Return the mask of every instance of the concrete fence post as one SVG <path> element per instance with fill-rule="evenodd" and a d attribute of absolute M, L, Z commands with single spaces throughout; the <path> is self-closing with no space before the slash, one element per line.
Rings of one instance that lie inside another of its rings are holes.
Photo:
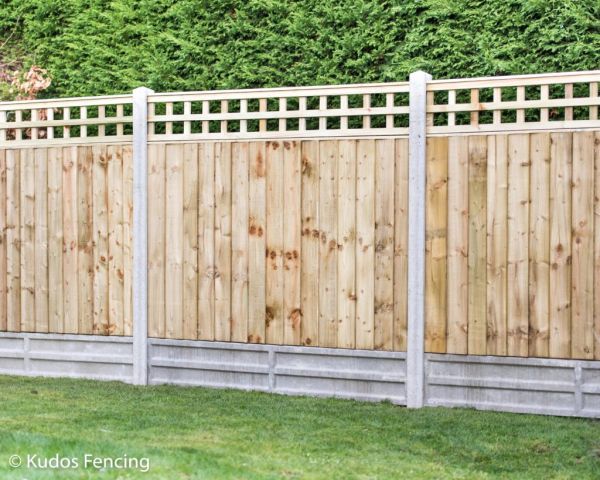
<path fill-rule="evenodd" d="M 147 96 L 154 92 L 146 87 L 138 87 L 133 92 L 133 239 L 133 293 L 133 383 L 137 385 L 146 385 L 148 381 L 148 354 L 147 350 L 148 326 L 148 283 L 147 276 L 148 254 L 148 226 L 147 153 L 148 125 L 148 107 Z"/>
<path fill-rule="evenodd" d="M 410 74 L 409 111 L 409 184 L 408 195 L 409 199 L 408 218 L 408 311 L 406 396 L 408 408 L 420 408 L 424 405 L 425 371 L 424 344 L 425 320 L 425 221 L 426 187 L 426 155 L 427 83 L 432 77 L 422 70 Z"/>

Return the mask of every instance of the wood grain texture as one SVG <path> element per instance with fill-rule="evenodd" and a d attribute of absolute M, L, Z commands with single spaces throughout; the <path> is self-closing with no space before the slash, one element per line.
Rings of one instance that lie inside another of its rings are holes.
<path fill-rule="evenodd" d="M 93 157 L 92 147 L 78 147 L 77 180 L 77 259 L 78 276 L 77 280 L 78 290 L 78 332 L 82 334 L 93 334 L 94 316 L 93 263 L 94 265 L 93 244 L 93 183 L 92 179 Z"/>
<path fill-rule="evenodd" d="M 7 330 L 13 332 L 21 332 L 21 301 L 20 248 L 20 161 L 21 150 L 6 150 L 7 219 L 6 224 L 7 264 Z"/>
<path fill-rule="evenodd" d="M 64 333 L 78 333 L 78 302 L 77 265 L 78 261 L 77 186 L 77 147 L 64 147 L 63 152 L 63 236 L 63 299 Z M 109 325 L 107 324 L 103 333 L 108 333 Z"/>
<path fill-rule="evenodd" d="M 35 149 L 35 171 L 34 188 L 36 193 L 35 198 L 34 210 L 35 260 L 35 288 L 34 292 L 35 298 L 35 331 L 45 333 L 49 331 L 49 288 L 48 265 L 48 197 L 47 193 L 48 179 L 48 166 L 47 149 Z"/>
<path fill-rule="evenodd" d="M 374 301 L 375 279 L 375 140 L 358 140 L 357 145 L 356 218 L 356 322 L 356 349 L 374 349 L 374 314 L 375 306 Z"/>
<path fill-rule="evenodd" d="M 319 167 L 319 223 L 320 239 L 319 262 L 319 345 L 329 347 L 337 346 L 338 321 L 337 316 L 337 255 L 338 251 L 337 224 L 337 166 L 339 158 L 338 142 L 328 140 L 320 142 Z"/>
<path fill-rule="evenodd" d="M 166 145 L 166 161 L 165 165 L 166 177 L 165 197 L 166 203 L 165 210 L 166 214 L 165 225 L 166 232 L 165 255 L 165 288 L 166 338 L 183 338 L 183 263 L 184 233 L 184 189 L 183 172 L 184 166 L 183 145 Z"/>
<path fill-rule="evenodd" d="M 123 173 L 122 150 L 120 146 L 107 146 L 107 182 L 109 195 L 108 212 L 108 287 L 109 303 L 108 326 L 103 333 L 119 335 L 123 335 L 124 313 L 123 274 L 124 265 L 122 245 L 123 241 Z"/>
<path fill-rule="evenodd" d="M 97 145 L 93 147 L 92 152 L 93 157 L 92 172 L 93 208 L 93 228 L 92 232 L 93 252 L 93 266 L 94 270 L 93 281 L 93 295 L 94 299 L 93 312 L 93 333 L 97 334 L 105 332 L 108 325 L 108 308 L 109 304 L 108 293 L 108 201 L 109 203 L 107 177 L 108 157 L 106 146 Z M 151 312 L 149 318 L 150 332 L 154 324 Z M 150 279 L 152 277 L 152 260 L 149 266 Z M 154 291 L 150 290 L 149 298 L 151 303 Z M 151 249 L 153 239 L 150 235 L 149 244 Z M 58 232 L 62 237 L 62 229 Z M 149 284 L 152 288 L 152 279 Z"/>
<path fill-rule="evenodd" d="M 165 338 L 165 244 L 166 240 L 165 223 L 166 215 L 165 208 L 166 204 L 165 199 L 165 145 L 149 145 L 148 150 L 148 188 L 151 193 L 148 197 L 148 228 L 149 232 L 148 247 L 148 323 L 149 337 Z"/>
<path fill-rule="evenodd" d="M 572 264 L 571 303 L 572 307 L 571 330 L 571 358 L 594 359 L 594 327 L 593 304 L 594 265 L 593 256 L 593 239 L 594 231 L 593 216 L 594 194 L 594 132 L 573 132 L 572 187 Z"/>
<path fill-rule="evenodd" d="M 450 280 L 447 284 L 448 319 L 447 334 L 447 353 L 467 354 L 468 317 L 468 279 L 469 227 L 469 137 L 455 137 L 448 140 L 448 258 L 447 275 Z"/>
<path fill-rule="evenodd" d="M 231 305 L 232 301 L 231 290 L 231 240 L 232 223 L 231 210 L 232 196 L 231 173 L 231 143 L 221 143 L 219 147 L 219 151 L 215 158 L 215 286 L 215 340 L 231 341 Z"/>
<path fill-rule="evenodd" d="M 246 342 L 248 335 L 248 244 L 249 232 L 249 160 L 248 143 L 242 142 L 232 144 L 232 269 L 231 340 L 235 342 Z"/>
<path fill-rule="evenodd" d="M 214 236 L 215 214 L 214 210 L 215 200 L 214 182 L 215 174 L 215 145 L 209 143 L 201 145 L 199 152 L 199 170 L 198 183 L 203 187 L 199 189 L 198 225 L 198 233 L 199 237 L 198 244 L 199 251 L 198 266 L 199 283 L 198 304 L 198 339 L 207 340 L 214 340 L 214 289 L 215 259 Z"/>
<path fill-rule="evenodd" d="M 552 213 L 550 224 L 550 320 L 549 355 L 554 358 L 568 358 L 571 353 L 571 227 L 572 139 L 572 133 L 552 133 L 551 139 L 550 208 Z"/>
<path fill-rule="evenodd" d="M 395 351 L 405 351 L 407 344 L 407 329 L 408 321 L 407 317 L 408 299 L 408 140 L 404 139 L 396 139 L 395 163 L 394 208 L 394 315 L 393 336 L 394 340 L 393 347 Z"/>
<path fill-rule="evenodd" d="M 531 206 L 529 222 L 530 229 L 529 240 L 529 356 L 536 357 L 544 357 L 548 356 L 550 287 L 550 150 L 550 137 L 548 133 L 531 134 L 530 141 L 531 175 L 530 180 L 530 188 Z"/>
<path fill-rule="evenodd" d="M 448 139 L 443 137 L 427 139 L 426 178 L 426 222 L 425 295 L 425 349 L 429 352 L 444 352 L 446 348 L 447 302 L 447 194 L 448 156 Z"/>
<path fill-rule="evenodd" d="M 265 313 L 266 343 L 277 344 L 283 343 L 284 327 L 284 312 L 283 308 L 284 292 L 283 249 L 284 237 L 283 210 L 284 202 L 284 165 L 283 146 L 280 142 L 266 142 L 266 155 L 265 159 L 266 175 L 266 271 L 265 298 L 266 304 Z"/>
<path fill-rule="evenodd" d="M 301 309 L 302 313 L 301 338 L 303 345 L 319 345 L 319 279 L 318 275 L 319 267 L 319 247 L 320 243 L 319 222 L 319 145 L 317 141 L 303 141 L 301 145 L 302 179 L 301 192 L 302 202 L 302 232 L 301 255 Z"/>
<path fill-rule="evenodd" d="M 339 159 L 337 177 L 338 186 L 337 201 L 337 209 L 338 213 L 337 220 L 338 241 L 337 272 L 337 303 L 338 329 L 337 346 L 341 348 L 354 348 L 355 344 L 356 322 L 356 234 L 355 226 L 356 218 L 356 141 L 339 142 Z"/>
<path fill-rule="evenodd" d="M 302 340 L 301 336 L 302 330 L 301 290 L 301 252 L 302 234 L 301 230 L 302 222 L 302 176 L 301 149 L 298 141 L 283 141 L 284 185 L 284 208 L 283 212 L 284 248 L 283 260 L 284 278 L 284 344 L 300 345 Z"/>
<path fill-rule="evenodd" d="M 594 139 L 594 174 L 595 182 L 594 186 L 595 190 L 594 201 L 594 356 L 595 360 L 600 360 L 600 132 L 595 132 Z"/>
<path fill-rule="evenodd" d="M 48 205 L 48 271 L 49 285 L 53 288 L 49 288 L 48 304 L 49 316 L 49 325 L 48 332 L 53 333 L 62 333 L 64 328 L 63 307 L 63 225 L 62 210 L 63 206 L 62 199 L 62 148 L 50 148 L 47 155 L 48 169 L 47 199 Z"/>
<path fill-rule="evenodd" d="M 7 331 L 7 303 L 8 287 L 7 264 L 7 247 L 6 243 L 7 221 L 7 195 L 6 172 L 6 150 L 0 148 L 0 331 Z"/>
<path fill-rule="evenodd" d="M 508 219 L 508 137 L 504 135 L 488 137 L 487 190 L 487 306 L 487 354 L 494 355 L 506 355 L 507 349 L 507 287 Z"/>
<path fill-rule="evenodd" d="M 20 249 L 21 253 L 20 257 L 21 267 L 20 273 L 21 279 L 21 332 L 35 332 L 35 176 L 35 150 L 28 148 L 21 151 L 20 202 Z M 78 297 L 75 292 L 75 302 Z"/>
<path fill-rule="evenodd" d="M 375 199 L 375 279 L 374 302 L 374 349 L 379 350 L 392 350 L 393 346 L 394 306 L 393 270 L 394 266 L 394 148 L 394 140 L 376 140 L 375 165 L 376 186 Z"/>
<path fill-rule="evenodd" d="M 507 269 L 508 289 L 507 354 L 513 356 L 527 356 L 528 350 L 528 325 L 529 301 L 528 297 L 529 211 L 529 173 L 530 169 L 529 148 L 529 136 L 522 134 L 508 136 L 508 172 L 509 178 L 508 201 L 508 246 Z"/>
<path fill-rule="evenodd" d="M 469 157 L 468 224 L 468 353 L 476 355 L 485 354 L 487 341 L 487 321 L 486 316 L 487 304 L 486 299 L 487 277 L 487 230 L 486 225 L 487 183 L 487 139 L 482 136 L 469 137 L 468 152 Z"/>
<path fill-rule="evenodd" d="M 123 268 L 123 302 L 124 300 L 123 334 L 128 336 L 133 334 L 133 240 L 132 236 L 133 228 L 133 147 L 130 145 L 124 145 L 122 149 L 123 161 Z"/>
<path fill-rule="evenodd" d="M 251 142 L 249 146 L 249 160 L 250 164 L 249 185 L 249 265 L 248 273 L 249 277 L 249 304 L 248 343 L 265 343 L 266 290 L 265 286 L 266 264 L 265 254 L 266 250 L 266 187 L 265 144 L 260 142 Z"/>
<path fill-rule="evenodd" d="M 185 144 L 183 154 L 183 288 L 182 339 L 197 339 L 198 310 L 198 202 L 199 194 L 198 171 L 198 144 Z"/>

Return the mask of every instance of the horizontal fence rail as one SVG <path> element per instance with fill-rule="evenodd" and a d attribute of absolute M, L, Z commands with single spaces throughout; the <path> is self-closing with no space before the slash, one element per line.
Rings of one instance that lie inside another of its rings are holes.
<path fill-rule="evenodd" d="M 436 353 L 600 360 L 600 177 L 600 71 L 585 72 L 432 81 L 423 71 L 411 75 L 411 82 L 333 86 L 162 93 L 140 88 L 132 95 L 8 102 L 0 103 L 0 331 L 135 336 L 135 382 L 147 383 L 147 339 L 212 341 L 406 352 L 408 406 L 423 405 L 427 355 Z"/>

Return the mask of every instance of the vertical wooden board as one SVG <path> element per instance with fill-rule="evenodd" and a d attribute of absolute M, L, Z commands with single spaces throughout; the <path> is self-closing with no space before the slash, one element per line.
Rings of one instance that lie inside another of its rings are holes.
<path fill-rule="evenodd" d="M 249 147 L 249 240 L 249 265 L 248 269 L 249 283 L 249 302 L 248 343 L 265 343 L 266 287 L 265 283 L 266 269 L 266 246 L 265 237 L 266 221 L 265 144 L 261 142 L 250 142 Z"/>
<path fill-rule="evenodd" d="M 78 147 L 77 176 L 77 208 L 78 228 L 77 232 L 78 243 L 78 334 L 93 334 L 94 315 L 93 266 L 93 199 L 92 170 L 93 162 L 92 147 Z"/>
<path fill-rule="evenodd" d="M 571 192 L 572 170 L 572 133 L 551 133 L 550 209 L 551 214 L 550 223 L 550 321 L 549 353 L 551 358 L 569 358 L 571 353 L 571 229 Z"/>
<path fill-rule="evenodd" d="M 426 239 L 425 278 L 425 349 L 429 352 L 445 352 L 446 347 L 447 293 L 446 281 L 447 271 L 447 197 L 448 139 L 444 137 L 430 138 L 427 142 L 426 217 Z"/>
<path fill-rule="evenodd" d="M 48 302 L 49 289 L 48 264 L 48 207 L 47 198 L 48 174 L 47 153 L 48 149 L 44 148 L 35 149 L 35 184 L 34 188 L 35 192 L 35 215 L 34 215 L 35 227 L 35 332 L 47 333 L 49 329 Z"/>
<path fill-rule="evenodd" d="M 184 194 L 183 168 L 184 162 L 182 144 L 167 144 L 166 149 L 166 219 L 165 223 L 166 235 L 165 294 L 166 324 L 166 338 L 183 339 L 183 282 L 184 214 L 183 210 Z"/>
<path fill-rule="evenodd" d="M 394 140 L 376 140 L 375 171 L 376 180 L 375 203 L 375 262 L 374 325 L 374 349 L 379 350 L 392 350 L 393 344 L 393 271 L 394 261 L 393 257 L 394 225 Z"/>
<path fill-rule="evenodd" d="M 300 268 L 301 256 L 301 229 L 302 225 L 301 180 L 301 150 L 298 141 L 283 141 L 284 153 L 283 157 L 284 171 L 284 203 L 283 207 L 284 255 L 284 344 L 299 345 L 301 341 L 301 324 L 302 320 L 301 301 L 301 272 Z"/>
<path fill-rule="evenodd" d="M 128 336 L 133 334 L 133 287 L 132 282 L 133 278 L 133 248 L 132 244 L 133 240 L 132 236 L 133 220 L 133 147 L 130 145 L 124 145 L 122 150 L 123 158 L 123 271 L 124 321 L 123 334 Z"/>
<path fill-rule="evenodd" d="M 215 340 L 230 341 L 231 337 L 231 245 L 232 237 L 231 233 L 232 227 L 231 205 L 232 201 L 231 168 L 231 143 L 226 142 L 215 145 L 219 151 L 215 159 L 215 275 Z"/>
<path fill-rule="evenodd" d="M 109 195 L 108 210 L 108 249 L 109 253 L 108 272 L 108 288 L 109 302 L 108 327 L 104 333 L 110 335 L 122 335 L 124 326 L 123 263 L 123 174 L 122 150 L 120 146 L 107 146 L 107 182 Z"/>
<path fill-rule="evenodd" d="M 21 252 L 21 332 L 35 332 L 35 176 L 35 149 L 27 148 L 21 152 L 21 186 L 20 190 L 21 236 L 20 246 Z"/>
<path fill-rule="evenodd" d="M 63 192 L 63 299 L 64 333 L 78 333 L 78 286 L 77 281 L 78 253 L 77 244 L 78 240 L 77 209 L 77 147 L 64 147 L 62 156 L 63 162 L 63 176 L 62 180 Z"/>
<path fill-rule="evenodd" d="M 594 132 L 573 132 L 572 171 L 572 264 L 571 303 L 572 307 L 571 332 L 571 357 L 581 359 L 594 359 L 593 285 L 594 281 L 593 244 L 594 227 L 593 222 L 594 180 L 593 168 L 594 164 Z"/>
<path fill-rule="evenodd" d="M 374 349 L 374 299 L 375 277 L 375 140 L 358 140 L 357 145 L 356 210 L 356 333 L 356 349 Z"/>
<path fill-rule="evenodd" d="M 319 213 L 320 235 L 319 264 L 319 346 L 326 347 L 337 347 L 337 247 L 338 243 L 337 234 L 337 177 L 338 141 L 325 140 L 320 142 L 319 164 Z"/>
<path fill-rule="evenodd" d="M 488 136 L 487 200 L 487 228 L 488 232 L 487 261 L 487 354 L 494 355 L 507 355 L 507 278 L 508 226 L 508 137 L 504 135 Z"/>
<path fill-rule="evenodd" d="M 48 302 L 49 320 L 49 333 L 62 333 L 64 328 L 63 319 L 63 224 L 62 211 L 63 205 L 62 198 L 62 175 L 63 169 L 62 148 L 49 148 L 47 157 L 48 167 L 48 186 L 47 190 L 48 208 L 48 266 L 49 290 Z"/>
<path fill-rule="evenodd" d="M 394 202 L 395 206 L 394 233 L 394 351 L 405 351 L 407 347 L 407 326 L 408 290 L 408 139 L 397 139 L 395 154 L 395 193 Z"/>
<path fill-rule="evenodd" d="M 301 336 L 303 345 L 319 345 L 318 319 L 319 315 L 319 284 L 318 280 L 319 262 L 319 157 L 319 143 L 315 141 L 303 141 L 301 145 L 302 153 L 302 173 L 301 177 L 302 217 L 301 270 L 301 301 L 302 321 Z"/>
<path fill-rule="evenodd" d="M 449 137 L 448 144 L 448 256 L 447 275 L 449 280 L 447 284 L 447 353 L 464 354 L 468 353 L 468 311 L 469 299 L 468 295 L 469 277 L 468 261 L 469 241 L 469 138 L 465 136 Z M 477 171 L 479 192 L 481 195 L 481 168 Z M 479 212 L 481 216 L 481 197 L 477 197 Z"/>
<path fill-rule="evenodd" d="M 108 313 L 109 304 L 108 287 L 108 261 L 109 257 L 108 240 L 108 204 L 109 200 L 107 178 L 108 156 L 106 146 L 96 145 L 92 147 L 92 202 L 93 208 L 92 212 L 93 272 L 93 334 L 104 333 L 109 328 Z M 148 297 L 152 302 L 152 293 Z"/>
<path fill-rule="evenodd" d="M 283 261 L 283 237 L 284 177 L 283 152 L 282 145 L 278 142 L 270 142 L 266 143 L 265 161 L 266 173 L 266 307 L 265 311 L 266 331 L 266 343 L 282 343 L 284 330 L 283 311 L 284 284 Z"/>
<path fill-rule="evenodd" d="M 165 246 L 166 236 L 165 225 L 166 217 L 165 208 L 166 204 L 165 197 L 165 144 L 150 144 L 148 148 L 148 188 L 151 193 L 148 197 L 148 228 L 149 232 L 148 245 L 149 256 L 148 261 L 148 331 L 150 337 L 165 338 Z"/>
<path fill-rule="evenodd" d="M 528 243 L 529 221 L 529 173 L 530 169 L 529 148 L 529 134 L 517 134 L 508 136 L 508 176 L 509 180 L 508 197 L 508 245 L 507 272 L 508 290 L 507 294 L 508 306 L 507 331 L 507 354 L 511 356 L 528 356 L 528 315 L 529 311 L 528 286 L 528 261 L 529 247 Z"/>
<path fill-rule="evenodd" d="M 184 144 L 183 150 L 183 243 L 183 338 L 192 340 L 197 338 L 198 312 L 198 196 L 199 192 L 198 175 L 198 144 Z"/>
<path fill-rule="evenodd" d="M 339 249 L 337 260 L 337 296 L 338 330 L 337 347 L 342 348 L 355 348 L 356 320 L 356 277 L 355 273 L 356 241 L 356 140 L 340 140 L 339 145 L 339 159 L 337 177 L 338 184 L 337 205 L 337 224 Z"/>
<path fill-rule="evenodd" d="M 199 189 L 198 232 L 199 238 L 198 243 L 199 253 L 198 266 L 199 270 L 198 317 L 198 324 L 197 331 L 199 340 L 214 340 L 215 333 L 214 328 L 215 315 L 214 308 L 214 288 L 215 254 L 214 236 L 215 222 L 215 143 L 204 143 L 199 146 L 199 174 L 198 179 Z M 264 258 L 264 249 L 260 257 Z"/>
<path fill-rule="evenodd" d="M 7 264 L 7 209 L 7 195 L 6 172 L 6 149 L 0 149 L 0 331 L 7 331 L 7 301 L 8 287 Z"/>
<path fill-rule="evenodd" d="M 531 163 L 530 186 L 531 208 L 529 216 L 530 233 L 529 238 L 529 357 L 548 357 L 549 288 L 550 276 L 549 268 L 550 260 L 550 155 L 550 135 L 546 133 L 538 133 L 530 135 L 530 153 Z"/>
<path fill-rule="evenodd" d="M 232 303 L 231 307 L 232 313 L 231 340 L 235 342 L 246 342 L 248 338 L 248 257 L 249 202 L 249 194 L 248 190 L 249 178 L 248 143 L 242 142 L 232 144 Z"/>
<path fill-rule="evenodd" d="M 468 216 L 469 220 L 468 233 L 468 353 L 478 355 L 485 354 L 487 345 L 486 330 L 487 321 L 486 316 L 487 304 L 486 300 L 487 236 L 486 222 L 487 182 L 487 139 L 483 136 L 471 136 L 469 140 L 469 169 Z M 453 282 L 455 278 L 449 277 Z"/>
<path fill-rule="evenodd" d="M 21 150 L 6 150 L 6 169 L 7 203 L 6 237 L 7 251 L 7 330 L 11 332 L 21 332 L 21 287 L 20 264 L 20 162 Z"/>
<path fill-rule="evenodd" d="M 283 249 L 284 234 L 283 229 L 284 183 L 283 147 L 279 141 L 266 142 L 266 307 L 265 311 L 266 331 L 266 343 L 279 344 L 283 342 L 284 322 L 283 302 L 284 294 Z"/>
<path fill-rule="evenodd" d="M 600 132 L 596 132 L 594 142 L 594 165 L 595 171 L 594 175 L 595 179 L 594 214 L 594 340 L 594 358 L 600 361 Z"/>

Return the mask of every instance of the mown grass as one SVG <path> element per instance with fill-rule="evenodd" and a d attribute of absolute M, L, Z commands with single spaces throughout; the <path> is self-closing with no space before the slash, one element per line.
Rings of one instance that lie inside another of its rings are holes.
<path fill-rule="evenodd" d="M 484 412 L 462 409 L 429 408 L 413 411 L 386 403 L 375 404 L 331 399 L 296 398 L 249 392 L 164 386 L 143 388 L 120 384 L 77 380 L 0 377 L 0 479 L 77 478 L 194 478 L 293 479 L 300 478 L 347 479 L 492 479 L 591 479 L 600 477 L 600 421 Z M 36 454 L 41 457 L 59 456 L 82 459 L 85 452 L 100 457 L 148 457 L 150 462 L 150 471 L 84 468 L 49 470 L 9 467 L 8 460 L 11 455 Z"/>

